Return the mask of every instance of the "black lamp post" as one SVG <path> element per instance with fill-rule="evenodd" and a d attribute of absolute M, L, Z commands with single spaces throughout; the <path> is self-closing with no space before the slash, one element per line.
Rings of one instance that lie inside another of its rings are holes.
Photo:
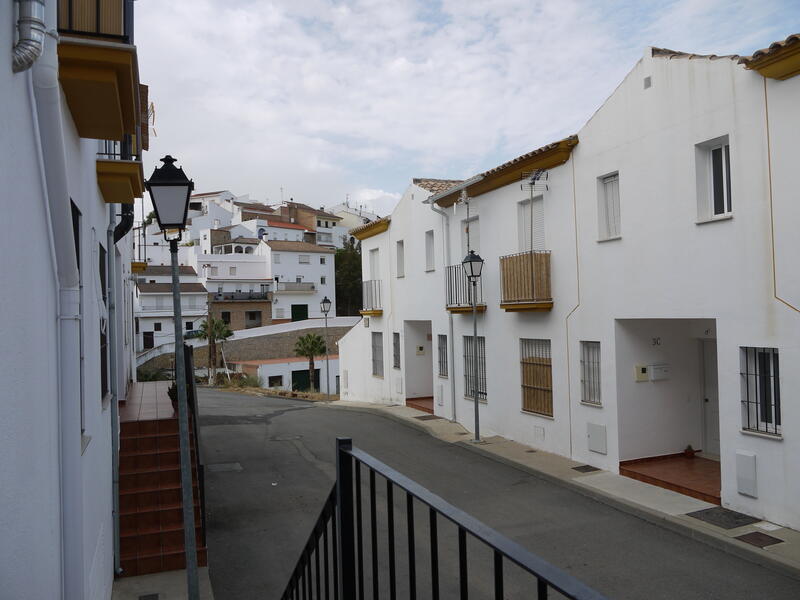
<path fill-rule="evenodd" d="M 181 463 L 181 479 L 184 535 L 187 579 L 187 595 L 190 600 L 199 600 L 199 594 L 192 480 L 191 454 L 189 444 L 188 411 L 180 291 L 178 259 L 178 243 L 185 228 L 190 195 L 195 186 L 180 168 L 175 166 L 176 159 L 168 155 L 161 159 L 163 166 L 157 167 L 145 185 L 151 197 L 159 226 L 165 237 L 170 243 L 175 340 L 175 374 L 178 397 L 178 413 Z"/>
<path fill-rule="evenodd" d="M 464 271 L 472 286 L 471 293 L 471 298 L 473 318 L 473 391 L 475 430 L 473 442 L 480 442 L 479 418 L 478 377 L 478 351 L 477 328 L 477 283 L 480 278 L 484 261 L 474 250 L 469 250 L 468 255 L 463 259 L 462 264 Z"/>
<path fill-rule="evenodd" d="M 321 302 L 320 305 L 321 310 L 324 315 L 325 323 L 325 341 L 326 363 L 326 394 L 330 400 L 330 375 L 329 360 L 328 337 L 328 314 L 332 305 L 331 301 L 326 295 Z"/>

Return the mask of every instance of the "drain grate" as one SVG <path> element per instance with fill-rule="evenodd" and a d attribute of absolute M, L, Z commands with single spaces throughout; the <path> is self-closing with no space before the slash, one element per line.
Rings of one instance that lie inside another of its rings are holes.
<path fill-rule="evenodd" d="M 536 453 L 537 451 L 533 449 L 527 449 L 526 452 L 529 453 Z"/>
<path fill-rule="evenodd" d="M 208 465 L 206 467 L 209 471 L 214 472 L 239 472 L 243 470 L 243 468 L 240 463 L 236 462 L 230 463 L 220 463 Z"/>
<path fill-rule="evenodd" d="M 736 536 L 736 539 L 761 548 L 772 545 L 784 542 L 784 540 L 775 537 L 761 532 L 752 532 L 740 536 Z"/>
<path fill-rule="evenodd" d="M 584 473 L 595 472 L 601 470 L 598 468 L 594 467 L 590 465 L 581 465 L 577 466 L 572 468 L 572 469 L 579 472 Z"/>
<path fill-rule="evenodd" d="M 748 515 L 720 507 L 715 507 L 692 512 L 686 515 L 711 524 L 726 530 L 756 523 L 761 520 Z"/>
<path fill-rule="evenodd" d="M 138 597 L 138 600 L 159 600 L 161 596 L 157 593 L 154 594 L 150 594 L 142 595 Z"/>
<path fill-rule="evenodd" d="M 430 420 L 441 419 L 443 418 L 435 415 L 423 415 L 421 416 L 417 416 L 413 418 L 424 421 Z"/>

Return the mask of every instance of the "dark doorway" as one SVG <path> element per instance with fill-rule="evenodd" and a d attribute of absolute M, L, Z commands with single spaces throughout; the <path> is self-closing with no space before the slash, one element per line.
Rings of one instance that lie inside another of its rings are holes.
<path fill-rule="evenodd" d="M 309 373 L 307 367 L 306 369 L 300 370 L 292 371 L 292 390 L 297 391 L 305 391 L 309 390 Z M 320 369 L 316 368 L 314 370 L 314 388 L 317 392 L 320 388 Z"/>
<path fill-rule="evenodd" d="M 151 330 L 147 332 L 143 332 L 143 349 L 150 349 L 154 347 L 154 334 Z"/>
<path fill-rule="evenodd" d="M 308 319 L 308 304 L 291 304 L 291 322 L 300 321 Z"/>

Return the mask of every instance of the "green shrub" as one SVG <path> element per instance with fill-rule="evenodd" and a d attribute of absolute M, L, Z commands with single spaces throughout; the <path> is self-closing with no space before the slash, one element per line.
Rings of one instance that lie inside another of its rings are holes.
<path fill-rule="evenodd" d="M 137 381 L 141 382 L 160 381 L 170 380 L 171 378 L 166 369 L 149 369 L 141 367 L 137 369 Z"/>

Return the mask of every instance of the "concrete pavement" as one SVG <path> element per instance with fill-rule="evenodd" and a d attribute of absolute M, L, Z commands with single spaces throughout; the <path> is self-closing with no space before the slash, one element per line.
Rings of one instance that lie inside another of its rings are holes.
<path fill-rule="evenodd" d="M 800 598 L 800 581 L 691 538 L 591 497 L 585 490 L 600 494 L 605 483 L 595 473 L 594 485 L 578 491 L 553 480 L 553 473 L 543 475 L 532 467 L 523 470 L 509 455 L 501 462 L 456 443 L 466 437 L 445 421 L 407 421 L 419 414 L 389 415 L 359 407 L 342 408 L 287 399 L 274 399 L 203 389 L 200 394 L 202 439 L 207 465 L 217 465 L 207 473 L 208 538 L 211 579 L 216 599 L 274 597 L 281 592 L 334 478 L 334 441 L 337 436 L 352 437 L 355 444 L 536 553 L 612 598 Z M 490 582 L 480 549 L 470 547 L 471 575 L 480 598 Z M 512 577 L 509 593 L 526 589 L 522 579 Z M 452 572 L 455 567 L 451 554 L 442 558 L 443 572 Z M 423 581 L 427 573 L 420 553 L 418 575 Z M 444 439 L 438 439 L 421 429 L 430 425 Z M 452 545 L 443 532 L 443 555 Z M 544 459 L 539 453 L 527 453 L 529 458 Z M 513 454 L 518 449 L 505 447 L 504 451 Z M 415 523 L 425 523 L 423 512 Z M 672 510 L 684 509 L 676 503 Z"/>

